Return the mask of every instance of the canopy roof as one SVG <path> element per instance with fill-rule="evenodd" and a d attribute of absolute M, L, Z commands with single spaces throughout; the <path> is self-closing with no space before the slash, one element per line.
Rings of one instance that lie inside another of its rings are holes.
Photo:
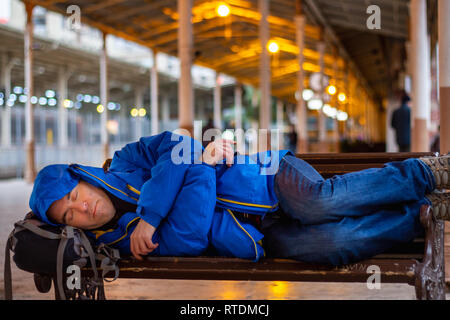
<path fill-rule="evenodd" d="M 374 0 L 369 2 L 365 0 L 303 0 L 302 11 L 306 17 L 304 60 L 303 68 L 307 75 L 319 70 L 318 60 L 319 55 L 315 47 L 323 29 L 327 44 L 325 52 L 325 74 L 338 82 L 347 79 L 355 83 L 354 91 L 363 91 L 368 93 L 373 102 L 379 102 L 386 97 L 400 70 L 404 68 L 404 44 L 408 36 L 409 0 Z M 207 67 L 234 77 L 240 82 L 259 86 L 259 53 L 261 49 L 259 38 L 259 23 L 258 0 L 194 0 L 192 12 L 193 31 L 194 63 Z M 68 16 L 67 9 L 70 5 L 77 5 L 81 10 L 82 21 L 106 33 L 115 35 L 170 55 L 177 56 L 178 21 L 177 0 L 31 0 L 35 4 Z M 270 25 L 270 37 L 279 44 L 280 51 L 271 57 L 272 74 L 272 95 L 294 104 L 298 69 L 298 48 L 295 42 L 295 17 L 297 10 L 297 0 L 271 0 L 268 21 Z M 366 11 L 368 5 L 377 4 L 381 10 L 382 25 L 380 30 L 369 30 L 365 24 L 369 15 Z M 230 9 L 230 15 L 221 18 L 217 12 L 217 6 L 226 3 Z M 350 78 L 345 78 L 345 67 L 347 63 L 350 67 Z M 305 85 L 309 84 L 306 76 Z"/>

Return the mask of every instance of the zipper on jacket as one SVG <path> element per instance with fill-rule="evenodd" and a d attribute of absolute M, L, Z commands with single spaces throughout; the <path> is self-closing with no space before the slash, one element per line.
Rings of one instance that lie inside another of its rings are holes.
<path fill-rule="evenodd" d="M 125 232 L 120 238 L 115 240 L 111 242 L 106 244 L 107 245 L 111 245 L 116 243 L 120 241 L 126 237 L 128 233 L 128 229 L 131 224 L 138 219 L 141 219 L 138 217 L 136 217 L 127 224 Z"/>
<path fill-rule="evenodd" d="M 231 216 L 232 216 L 234 220 L 238 225 L 247 235 L 252 241 L 254 245 L 255 251 L 255 255 L 256 255 L 255 259 L 259 258 L 258 257 L 258 253 L 257 246 L 255 241 L 252 237 L 239 222 L 234 215 L 230 209 L 227 209 L 227 210 Z"/>
<path fill-rule="evenodd" d="M 219 197 L 216 197 L 216 199 L 224 202 L 232 203 L 245 206 L 256 207 L 263 208 L 272 209 L 278 206 L 278 203 L 272 206 L 268 205 L 254 204 L 250 203 L 240 202 L 223 198 Z"/>
<path fill-rule="evenodd" d="M 127 183 L 127 188 L 138 195 L 140 195 L 140 191 L 135 188 L 132 186 L 128 184 Z"/>

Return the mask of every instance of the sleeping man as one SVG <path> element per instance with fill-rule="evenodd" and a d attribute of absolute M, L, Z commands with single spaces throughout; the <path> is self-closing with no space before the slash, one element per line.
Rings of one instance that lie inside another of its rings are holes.
<path fill-rule="evenodd" d="M 49 165 L 40 171 L 35 181 L 29 204 L 34 214 L 44 222 L 55 225 L 70 225 L 84 230 L 99 243 L 104 243 L 118 248 L 123 256 L 132 255 L 139 260 L 147 255 L 166 256 L 194 256 L 209 254 L 242 258 L 257 261 L 263 256 L 295 259 L 306 262 L 333 265 L 340 265 L 359 261 L 383 252 L 397 244 L 411 241 L 423 232 L 419 219 L 420 205 L 433 204 L 437 218 L 450 220 L 450 195 L 434 189 L 450 189 L 450 155 L 386 163 L 383 168 L 373 168 L 325 179 L 311 166 L 288 151 L 270 151 L 249 155 L 238 155 L 233 152 L 233 141 L 217 139 L 203 148 L 200 142 L 185 136 L 166 131 L 160 134 L 143 138 L 116 151 L 109 166 L 102 168 L 79 165 Z"/>

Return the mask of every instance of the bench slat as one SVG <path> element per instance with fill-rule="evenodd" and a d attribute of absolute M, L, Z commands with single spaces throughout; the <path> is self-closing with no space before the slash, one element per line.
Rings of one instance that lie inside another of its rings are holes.
<path fill-rule="evenodd" d="M 240 281 L 244 280 L 261 281 L 298 281 L 321 282 L 325 281 L 334 282 L 366 282 L 371 273 L 366 272 L 369 266 L 379 266 L 381 273 L 381 282 L 386 283 L 414 283 L 414 267 L 417 261 L 413 259 L 369 259 L 362 262 L 341 267 L 332 267 L 310 264 L 288 259 L 263 259 L 256 263 L 242 259 L 222 257 L 148 257 L 145 261 L 123 260 L 119 262 L 120 278 L 174 279 L 205 280 L 233 280 Z M 83 273 L 87 275 L 91 274 L 91 269 L 84 269 Z"/>
<path fill-rule="evenodd" d="M 414 153 L 340 153 L 316 153 L 300 154 L 296 154 L 296 156 L 310 163 L 319 164 L 329 164 L 352 163 L 383 163 L 395 161 L 402 161 L 409 158 L 417 158 L 425 156 L 431 156 L 435 154 L 431 152 L 416 152 Z"/>

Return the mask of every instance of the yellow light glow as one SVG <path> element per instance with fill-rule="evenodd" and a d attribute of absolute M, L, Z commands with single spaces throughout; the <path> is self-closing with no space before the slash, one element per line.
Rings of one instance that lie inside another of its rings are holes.
<path fill-rule="evenodd" d="M 66 108 L 70 108 L 71 102 L 71 100 L 67 99 L 65 99 L 63 103 L 63 106 Z"/>
<path fill-rule="evenodd" d="M 96 109 L 97 109 L 98 114 L 99 113 L 103 113 L 104 109 L 104 106 L 100 104 L 99 104 Z"/>
<path fill-rule="evenodd" d="M 338 98 L 339 101 L 342 102 L 346 101 L 346 95 L 343 93 L 339 93 Z"/>
<path fill-rule="evenodd" d="M 146 114 L 146 109 L 144 108 L 140 108 L 139 111 L 139 115 L 140 117 L 144 117 Z"/>
<path fill-rule="evenodd" d="M 286 299 L 286 295 L 288 294 L 289 290 L 287 283 L 283 281 L 275 281 L 270 283 L 270 291 L 273 296 L 272 299 Z"/>
<path fill-rule="evenodd" d="M 270 43 L 269 41 L 268 47 L 268 51 L 272 53 L 275 53 L 279 51 L 279 46 L 276 42 L 272 41 Z"/>
<path fill-rule="evenodd" d="M 132 108 L 130 112 L 131 116 L 133 117 L 137 117 L 139 112 L 136 108 Z"/>
<path fill-rule="evenodd" d="M 230 13 L 230 9 L 227 5 L 223 4 L 217 7 L 217 12 L 220 17 L 225 17 L 229 15 Z"/>
<path fill-rule="evenodd" d="M 328 94 L 332 95 L 336 94 L 337 90 L 335 86 L 331 85 L 330 84 L 327 88 L 327 90 Z"/>

